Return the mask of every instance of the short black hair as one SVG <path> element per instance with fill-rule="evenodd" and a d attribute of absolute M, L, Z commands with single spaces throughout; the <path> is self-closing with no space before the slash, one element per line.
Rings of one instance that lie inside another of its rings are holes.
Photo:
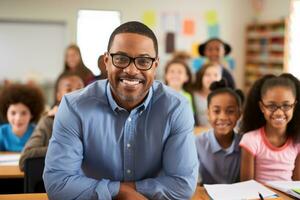
<path fill-rule="evenodd" d="M 287 136 L 291 137 L 294 139 L 299 139 L 300 133 L 300 103 L 299 105 L 300 99 L 300 83 L 298 79 L 292 75 L 287 73 L 284 73 L 279 76 L 271 75 L 267 75 L 256 81 L 249 91 L 245 107 L 242 123 L 241 131 L 244 133 L 258 129 L 265 125 L 266 121 L 262 112 L 260 109 L 259 104 L 262 98 L 269 89 L 280 86 L 290 89 L 295 97 L 297 102 L 295 106 L 292 120 L 288 123 L 286 132 Z"/>
<path fill-rule="evenodd" d="M 122 24 L 113 31 L 109 39 L 107 50 L 109 52 L 112 45 L 114 39 L 117 34 L 124 33 L 134 33 L 142 35 L 150 38 L 151 40 L 152 38 L 153 44 L 155 49 L 156 57 L 158 56 L 158 44 L 157 39 L 154 33 L 149 27 L 142 23 L 137 21 L 130 21 Z"/>

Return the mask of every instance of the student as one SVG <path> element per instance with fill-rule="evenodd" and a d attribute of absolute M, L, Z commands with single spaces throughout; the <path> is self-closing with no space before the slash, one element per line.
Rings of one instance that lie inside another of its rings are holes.
<path fill-rule="evenodd" d="M 31 135 L 35 127 L 34 122 L 38 121 L 44 109 L 44 98 L 42 92 L 39 88 L 33 86 L 17 84 L 12 84 L 2 89 L 0 96 L 0 108 L 2 116 L 9 122 L 0 126 L 0 151 L 5 151 L 20 152 Z"/>
<path fill-rule="evenodd" d="M 151 29 L 139 22 L 133 21 L 119 25 L 111 34 L 104 60 L 108 74 L 108 79 L 97 81 L 83 89 L 64 96 L 55 117 L 52 137 L 50 141 L 46 157 L 43 177 L 47 193 L 50 199 L 129 199 L 140 200 L 151 199 L 155 200 L 172 199 L 190 199 L 196 189 L 198 173 L 198 166 L 196 150 L 193 133 L 194 125 L 193 115 L 188 102 L 185 98 L 160 82 L 154 79 L 159 62 L 157 38 Z"/>
<path fill-rule="evenodd" d="M 58 108 L 58 106 L 63 96 L 68 93 L 85 87 L 83 81 L 77 74 L 69 72 L 65 72 L 60 75 L 57 80 L 55 84 L 55 106 L 45 115 L 40 119 L 33 133 L 27 142 L 22 152 L 19 162 L 19 166 L 22 172 L 24 168 L 25 159 L 35 157 L 42 157 L 46 155 L 47 148 L 48 146 L 49 140 L 52 134 L 52 129 L 54 118 Z"/>
<path fill-rule="evenodd" d="M 101 73 L 100 75 L 95 77 L 96 81 L 97 80 L 107 79 L 107 74 L 106 67 L 104 61 L 104 55 L 100 55 L 98 59 L 98 66 L 99 70 Z"/>
<path fill-rule="evenodd" d="M 202 44 L 198 46 L 198 51 L 200 55 L 206 57 L 210 63 L 214 63 L 219 65 L 222 66 L 222 78 L 226 80 L 229 87 L 231 88 L 235 88 L 235 82 L 233 77 L 229 71 L 227 66 L 225 62 L 224 61 L 224 57 L 230 53 L 231 49 L 230 45 L 218 38 L 211 38 Z"/>
<path fill-rule="evenodd" d="M 285 181 L 296 180 L 300 180 L 300 146 L 299 142 L 300 130 L 300 107 L 299 103 L 300 99 L 300 87 L 299 82 L 292 74 L 283 74 L 279 76 L 269 75 L 255 82 L 249 93 L 242 122 L 242 131 L 245 133 L 240 143 L 242 148 L 241 165 L 241 181 L 253 179 L 263 183 L 270 181 L 280 180 Z"/>
<path fill-rule="evenodd" d="M 225 81 L 221 79 L 221 81 L 212 83 L 210 87 L 212 91 L 208 96 L 208 110 L 207 112 L 209 121 L 212 127 L 213 128 L 203 133 L 196 138 L 196 142 L 199 164 L 199 178 L 203 184 L 228 184 L 240 181 L 239 180 L 240 162 L 240 147 L 239 149 L 240 136 L 234 130 L 234 129 L 241 114 L 242 104 L 241 90 L 237 91 L 227 87 Z"/>
<path fill-rule="evenodd" d="M 164 77 L 166 85 L 167 85 L 172 88 L 176 91 L 180 93 L 187 98 L 190 103 L 192 111 L 193 109 L 194 111 L 193 105 L 193 101 L 192 96 L 190 92 L 192 83 L 192 75 L 190 70 L 188 66 L 184 61 L 180 60 L 170 60 L 165 67 L 165 75 Z"/>
<path fill-rule="evenodd" d="M 206 63 L 196 74 L 196 80 L 194 86 L 194 92 L 193 96 L 194 96 L 195 107 L 196 119 L 196 123 L 198 126 L 205 127 L 209 127 L 209 123 L 207 117 L 207 99 L 208 95 L 210 92 L 210 84 L 216 81 L 220 81 L 222 77 L 222 70 L 220 66 L 216 64 L 210 63 Z"/>
<path fill-rule="evenodd" d="M 79 47 L 77 45 L 73 44 L 71 44 L 71 45 L 67 47 L 65 55 L 64 66 L 64 72 L 74 72 L 78 74 L 82 79 L 83 80 L 85 85 L 87 85 L 95 80 L 93 73 L 84 65 Z"/>

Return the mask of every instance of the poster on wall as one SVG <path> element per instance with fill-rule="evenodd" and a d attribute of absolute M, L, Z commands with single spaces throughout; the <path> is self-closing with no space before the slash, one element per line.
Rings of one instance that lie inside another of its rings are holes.
<path fill-rule="evenodd" d="M 186 36 L 194 36 L 195 34 L 195 21 L 192 19 L 184 19 L 183 22 L 183 35 Z"/>
<path fill-rule="evenodd" d="M 204 19 L 207 26 L 207 30 L 208 38 L 219 37 L 220 37 L 220 28 L 218 20 L 217 12 L 214 10 L 208 10 L 210 11 L 206 11 L 204 15 Z"/>
<path fill-rule="evenodd" d="M 142 16 L 142 22 L 151 28 L 153 28 L 157 25 L 156 14 L 154 10 L 147 10 L 149 11 L 145 11 Z"/>
<path fill-rule="evenodd" d="M 175 33 L 171 32 L 167 32 L 166 34 L 165 43 L 165 47 L 166 49 L 165 48 L 166 51 L 164 52 L 169 53 L 173 53 L 175 50 Z"/>

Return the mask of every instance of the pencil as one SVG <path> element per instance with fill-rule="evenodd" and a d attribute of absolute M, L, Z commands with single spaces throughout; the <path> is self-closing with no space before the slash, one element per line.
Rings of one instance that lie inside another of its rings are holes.
<path fill-rule="evenodd" d="M 264 199 L 261 193 L 258 193 L 259 195 L 260 200 L 264 200 Z"/>

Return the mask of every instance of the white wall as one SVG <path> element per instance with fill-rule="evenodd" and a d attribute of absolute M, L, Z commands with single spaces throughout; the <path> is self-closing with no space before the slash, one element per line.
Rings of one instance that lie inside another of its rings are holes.
<path fill-rule="evenodd" d="M 67 42 L 76 42 L 76 28 L 77 10 L 82 9 L 120 10 L 121 14 L 122 22 L 133 20 L 140 20 L 144 11 L 149 10 L 155 10 L 157 14 L 168 11 L 179 13 L 183 17 L 191 17 L 197 20 L 195 37 L 187 38 L 183 38 L 182 44 L 187 44 L 187 50 L 191 42 L 196 41 L 202 42 L 207 39 L 206 26 L 204 19 L 204 13 L 209 10 L 216 10 L 218 16 L 220 27 L 220 37 L 232 45 L 233 51 L 231 55 L 236 61 L 237 68 L 234 74 L 239 87 L 243 86 L 244 50 L 244 43 L 245 27 L 253 18 L 253 12 L 250 0 L 143 0 L 87 0 L 12 0 L 0 0 L 0 19 L 44 20 L 49 21 L 58 21 L 65 22 L 67 26 L 66 38 Z M 268 19 L 277 19 L 278 17 L 287 15 L 288 1 L 284 0 L 271 0 L 267 0 L 265 6 L 266 12 L 262 17 Z M 157 26 L 154 30 L 158 37 L 160 44 L 165 40 L 160 30 L 161 27 Z M 165 55 L 160 47 L 160 55 L 164 61 Z M 159 17 L 157 23 L 161 23 Z"/>

